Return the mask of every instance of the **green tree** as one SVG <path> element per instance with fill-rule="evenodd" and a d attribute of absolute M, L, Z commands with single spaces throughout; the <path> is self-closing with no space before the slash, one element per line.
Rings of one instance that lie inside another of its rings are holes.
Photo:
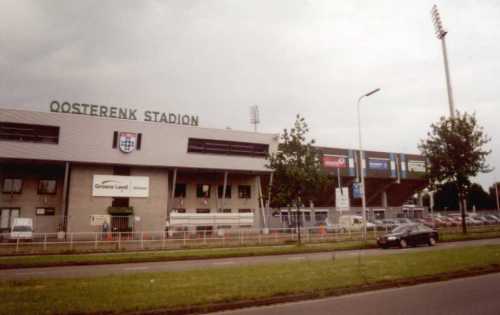
<path fill-rule="evenodd" d="M 430 181 L 431 188 L 438 188 L 448 183 L 454 184 L 458 193 L 458 198 L 463 206 L 461 207 L 462 225 L 463 233 L 467 232 L 465 221 L 466 196 L 470 189 L 471 185 L 470 178 L 482 173 L 491 171 L 486 162 L 486 156 L 492 152 L 484 147 L 491 140 L 484 132 L 483 128 L 477 124 L 477 120 L 474 114 L 461 113 L 457 111 L 456 118 L 449 118 L 441 117 L 439 121 L 431 125 L 431 131 L 427 133 L 427 138 L 421 141 L 419 145 L 420 152 L 428 159 L 428 170 L 427 175 Z"/>
<path fill-rule="evenodd" d="M 279 151 L 268 156 L 268 163 L 267 167 L 274 170 L 274 180 L 271 189 L 274 204 L 285 205 L 296 208 L 296 214 L 295 221 L 298 237 L 298 243 L 301 244 L 301 235 L 300 231 L 301 221 L 301 214 L 300 209 L 304 201 L 314 201 L 316 193 L 323 185 L 327 184 L 328 177 L 322 166 L 322 154 L 318 149 L 314 147 L 314 140 L 307 141 L 306 136 L 309 131 L 308 125 L 303 117 L 297 114 L 295 124 L 290 130 L 284 129 L 280 137 Z"/>

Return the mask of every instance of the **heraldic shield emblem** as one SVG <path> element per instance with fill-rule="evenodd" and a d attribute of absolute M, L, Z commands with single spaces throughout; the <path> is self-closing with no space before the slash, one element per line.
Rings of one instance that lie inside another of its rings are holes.
<path fill-rule="evenodd" d="M 129 153 L 135 150 L 137 145 L 137 133 L 121 132 L 119 134 L 119 150 L 125 153 Z"/>

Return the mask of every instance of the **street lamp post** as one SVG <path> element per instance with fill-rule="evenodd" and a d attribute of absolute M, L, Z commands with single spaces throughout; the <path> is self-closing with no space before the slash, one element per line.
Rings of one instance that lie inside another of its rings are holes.
<path fill-rule="evenodd" d="M 441 40 L 444 62 L 446 79 L 448 96 L 449 107 L 450 113 L 450 117 L 453 118 L 455 117 L 454 101 L 449 69 L 447 51 L 445 38 L 447 31 L 443 27 L 439 12 L 437 6 L 438 5 L 433 5 L 431 12 L 432 20 L 435 27 L 435 32 L 438 39 Z"/>
<path fill-rule="evenodd" d="M 360 110 L 360 105 L 362 98 L 370 96 L 380 91 L 380 87 L 376 89 L 371 91 L 359 97 L 357 104 L 358 128 L 358 135 L 360 158 L 360 163 L 359 167 L 361 178 L 362 205 L 363 227 L 363 240 L 366 241 L 367 237 L 366 207 L 365 184 L 365 179 L 364 172 L 363 168 L 364 154 L 362 147 L 361 119 Z"/>

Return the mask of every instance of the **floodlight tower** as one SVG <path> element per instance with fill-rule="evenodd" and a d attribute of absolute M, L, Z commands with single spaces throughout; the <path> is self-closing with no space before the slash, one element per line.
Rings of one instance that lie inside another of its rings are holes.
<path fill-rule="evenodd" d="M 257 132 L 257 126 L 260 122 L 259 110 L 257 105 L 255 105 L 250 107 L 250 123 L 254 125 L 254 132 Z"/>
<path fill-rule="evenodd" d="M 445 37 L 448 32 L 443 27 L 440 15 L 438 10 L 437 5 L 433 5 L 431 12 L 432 19 L 435 29 L 435 33 L 438 39 L 441 40 L 443 56 L 444 58 L 444 62 L 446 78 L 448 96 L 450 116 L 451 118 L 455 118 L 455 112 L 453 94 L 451 83 L 449 68 L 448 61 L 447 51 Z"/>

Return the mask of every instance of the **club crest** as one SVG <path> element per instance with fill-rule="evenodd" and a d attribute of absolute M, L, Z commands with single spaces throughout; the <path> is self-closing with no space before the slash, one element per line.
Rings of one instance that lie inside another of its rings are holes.
<path fill-rule="evenodd" d="M 119 150 L 125 153 L 129 153 L 135 150 L 137 145 L 137 133 L 121 132 L 119 134 Z"/>

